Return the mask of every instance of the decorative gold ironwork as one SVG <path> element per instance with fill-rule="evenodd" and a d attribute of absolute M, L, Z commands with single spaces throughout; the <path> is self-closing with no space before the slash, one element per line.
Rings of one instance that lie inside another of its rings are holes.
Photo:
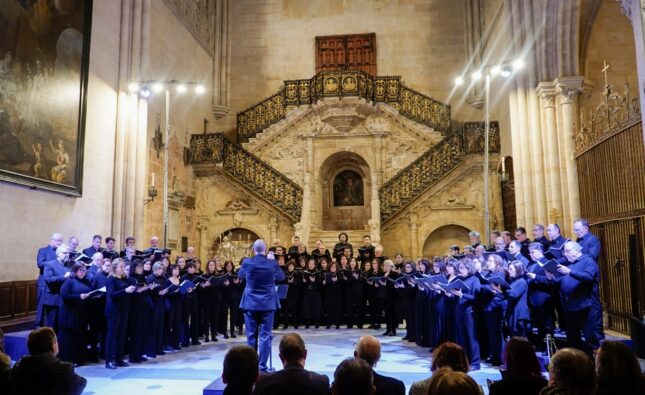
<path fill-rule="evenodd" d="M 190 164 L 197 165 L 222 164 L 223 171 L 261 198 L 278 208 L 295 221 L 299 221 L 301 216 L 303 195 L 302 188 L 272 167 L 241 147 L 229 141 L 220 133 L 192 135 L 189 159 Z M 209 175 L 208 171 L 196 171 L 196 176 Z"/>
<path fill-rule="evenodd" d="M 588 119 L 584 107 L 580 111 L 580 127 L 575 133 L 575 156 L 577 157 L 604 140 L 623 130 L 632 124 L 636 123 L 641 119 L 639 98 L 637 93 L 634 98 L 630 96 L 630 85 L 626 84 L 622 94 L 614 92 L 611 85 L 606 85 L 603 94 L 603 100 L 596 108 L 592 110 Z"/>
<path fill-rule="evenodd" d="M 485 126 L 483 122 L 470 122 L 462 125 L 459 130 L 448 135 L 383 185 L 379 190 L 379 194 L 382 224 L 393 216 L 402 209 L 464 161 L 466 155 L 483 154 L 484 150 L 484 138 Z M 489 132 L 490 152 L 499 152 L 500 147 L 499 140 L 499 127 L 497 122 L 491 122 Z"/>
<path fill-rule="evenodd" d="M 325 97 L 341 97 L 357 96 L 372 102 L 385 102 L 396 108 L 403 115 L 418 122 L 445 133 L 449 132 L 451 127 L 450 106 L 415 91 L 402 85 L 400 76 L 373 76 L 365 72 L 356 70 L 346 71 L 322 71 L 310 79 L 296 80 L 285 80 L 281 90 L 258 104 L 238 113 L 238 140 L 247 140 L 278 121 L 285 118 L 286 113 L 302 105 L 311 105 Z"/>

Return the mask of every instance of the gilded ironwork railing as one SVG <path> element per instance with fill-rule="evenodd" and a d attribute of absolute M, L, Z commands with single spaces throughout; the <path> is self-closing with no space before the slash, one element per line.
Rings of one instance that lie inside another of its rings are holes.
<path fill-rule="evenodd" d="M 190 144 L 189 163 L 193 165 L 222 165 L 223 171 L 255 194 L 283 212 L 295 221 L 299 221 L 302 210 L 303 193 L 302 188 L 278 171 L 238 145 L 229 141 L 220 133 L 192 135 Z M 196 170 L 197 176 L 212 174 L 213 168 L 207 170 Z"/>
<path fill-rule="evenodd" d="M 388 220 L 464 161 L 467 155 L 484 153 L 484 122 L 470 122 L 462 125 L 460 129 L 448 135 L 379 188 L 379 194 L 382 224 Z M 497 122 L 491 122 L 489 134 L 489 152 L 500 152 L 499 127 Z"/>
<path fill-rule="evenodd" d="M 271 125 L 284 118 L 288 112 L 301 105 L 311 105 L 325 97 L 341 97 L 357 96 L 374 103 L 379 102 L 387 103 L 398 109 L 400 114 L 442 132 L 446 133 L 451 129 L 450 106 L 408 88 L 402 84 L 400 76 L 373 76 L 365 72 L 357 70 L 347 71 L 322 71 L 310 79 L 288 80 L 284 81 L 283 87 L 278 92 L 259 103 L 237 114 L 238 140 L 247 140 Z"/>

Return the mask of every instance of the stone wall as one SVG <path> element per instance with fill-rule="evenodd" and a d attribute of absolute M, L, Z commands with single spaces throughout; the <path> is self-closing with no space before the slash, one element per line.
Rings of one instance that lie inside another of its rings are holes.
<path fill-rule="evenodd" d="M 452 89 L 452 80 L 466 64 L 464 37 L 465 22 L 463 8 L 464 1 L 426 0 L 373 1 L 355 0 L 309 1 L 293 0 L 240 0 L 231 3 L 231 40 L 232 44 L 231 75 L 231 106 L 234 113 L 257 103 L 278 90 L 283 80 L 309 78 L 315 74 L 315 36 L 376 32 L 377 52 L 378 75 L 401 75 L 406 86 L 445 102 Z"/>
<path fill-rule="evenodd" d="M 64 195 L 26 188 L 7 183 L 0 183 L 0 211 L 3 225 L 0 230 L 0 281 L 36 279 L 38 272 L 35 264 L 37 249 L 49 243 L 51 234 L 57 231 L 63 233 L 66 241 L 69 236 L 74 235 L 80 239 L 82 248 L 89 247 L 93 233 L 108 235 L 111 230 L 114 153 L 117 104 L 116 88 L 118 80 L 117 60 L 119 55 L 119 41 L 114 39 L 119 33 L 120 4 L 116 2 L 95 1 L 93 11 L 92 39 L 90 51 L 90 70 L 88 87 L 83 176 L 83 196 L 79 198 L 68 197 Z"/>

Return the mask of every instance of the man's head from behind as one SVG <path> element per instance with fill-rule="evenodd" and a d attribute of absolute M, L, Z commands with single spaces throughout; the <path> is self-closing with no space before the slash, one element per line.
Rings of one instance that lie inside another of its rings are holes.
<path fill-rule="evenodd" d="M 332 395 L 373 395 L 375 392 L 375 388 L 373 385 L 373 376 L 371 367 L 367 362 L 359 358 L 347 358 L 339 364 L 334 373 L 334 380 L 332 384 Z"/>
<path fill-rule="evenodd" d="M 28 336 L 27 344 L 30 355 L 49 353 L 55 356 L 57 355 L 59 351 L 56 335 L 52 328 L 48 327 L 42 327 L 32 331 Z"/>
<path fill-rule="evenodd" d="M 245 345 L 243 346 L 236 346 L 230 349 L 224 357 L 222 378 L 224 383 L 231 388 L 241 391 L 250 391 L 253 386 L 257 381 L 259 376 L 258 363 L 258 356 L 254 349 Z"/>
<path fill-rule="evenodd" d="M 284 366 L 297 364 L 304 368 L 307 352 L 304 342 L 300 335 L 294 332 L 285 334 L 282 338 L 279 345 L 279 356 Z"/>
<path fill-rule="evenodd" d="M 381 345 L 378 339 L 372 336 L 361 336 L 357 344 L 354 353 L 354 357 L 359 358 L 365 361 L 372 367 L 376 366 L 377 362 L 380 360 L 381 352 Z"/>

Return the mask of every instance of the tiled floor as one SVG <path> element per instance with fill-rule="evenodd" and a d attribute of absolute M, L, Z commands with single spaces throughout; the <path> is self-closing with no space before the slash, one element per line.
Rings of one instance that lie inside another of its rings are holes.
<path fill-rule="evenodd" d="M 221 340 L 217 343 L 207 343 L 200 346 L 192 346 L 187 349 L 160 357 L 145 363 L 110 371 L 101 365 L 91 365 L 78 368 L 77 372 L 88 379 L 88 383 L 84 394 L 110 395 L 151 394 L 159 395 L 182 394 L 201 394 L 204 387 L 221 375 L 223 357 L 229 347 L 246 342 L 244 336 L 236 339 Z M 362 334 L 380 335 L 383 331 L 335 329 L 321 329 L 298 330 L 305 340 L 308 351 L 306 368 L 332 377 L 334 369 L 341 360 L 352 355 L 355 343 Z M 382 351 L 382 358 L 376 368 L 379 373 L 399 378 L 405 383 L 407 390 L 413 382 L 429 377 L 430 354 L 427 349 L 400 340 L 400 337 L 387 337 L 377 336 L 383 344 Z M 486 389 L 486 379 L 497 380 L 499 376 L 498 369 L 488 367 L 484 365 L 482 370 L 470 374 Z M 281 365 L 277 355 L 277 346 L 284 331 L 274 331 L 273 352 L 275 369 L 280 369 Z"/>

